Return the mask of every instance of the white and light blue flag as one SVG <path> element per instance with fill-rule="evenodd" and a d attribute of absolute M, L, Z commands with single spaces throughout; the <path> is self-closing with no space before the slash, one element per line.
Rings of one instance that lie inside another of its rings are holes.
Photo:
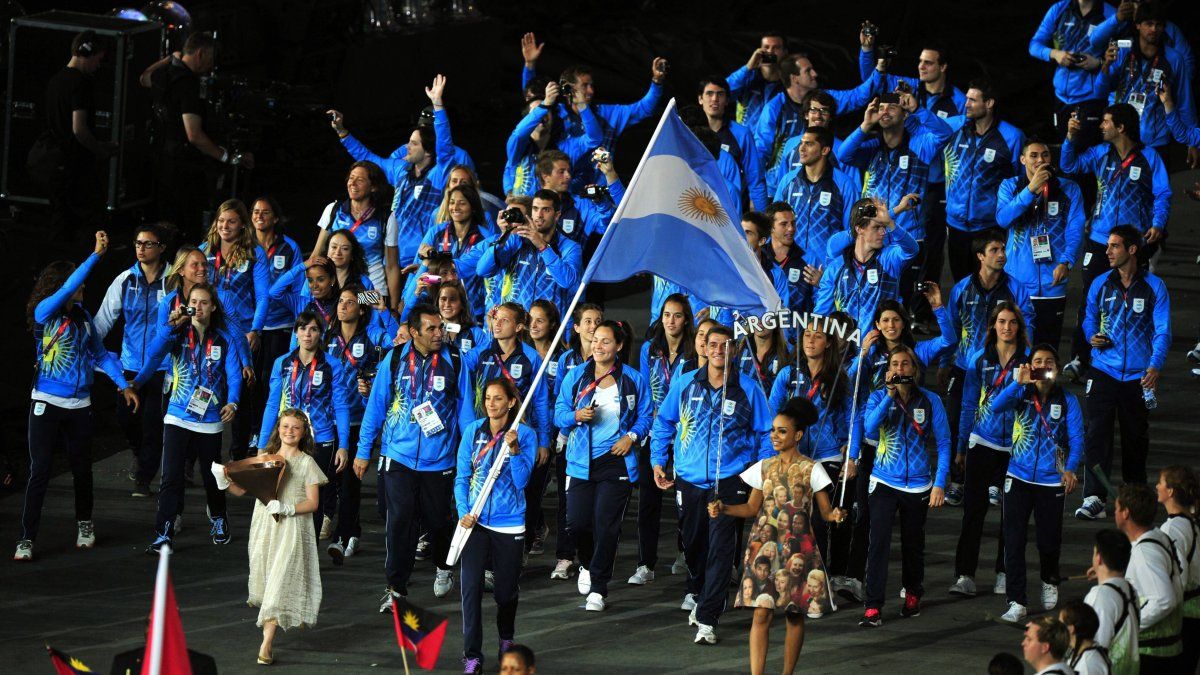
<path fill-rule="evenodd" d="M 738 213 L 731 213 L 728 207 L 732 202 L 714 157 L 680 119 L 671 99 L 629 186 L 582 278 L 583 285 L 590 281 L 619 282 L 644 271 L 656 274 L 690 291 L 700 303 L 735 309 L 744 314 L 759 314 L 780 308 L 782 304 L 776 290 L 746 242 Z"/>

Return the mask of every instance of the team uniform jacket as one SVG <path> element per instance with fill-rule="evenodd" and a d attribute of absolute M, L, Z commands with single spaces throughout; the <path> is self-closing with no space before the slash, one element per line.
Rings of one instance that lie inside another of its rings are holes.
<path fill-rule="evenodd" d="M 1077 54 L 1088 54 L 1102 61 L 1107 42 L 1093 43 L 1090 38 L 1105 20 L 1115 15 L 1115 8 L 1106 2 L 1095 2 L 1092 9 L 1087 15 L 1081 15 L 1077 0 L 1060 0 L 1051 6 L 1029 43 L 1029 55 L 1042 61 L 1052 62 L 1051 51 L 1057 49 Z M 1056 64 L 1053 84 L 1057 98 L 1065 104 L 1076 104 L 1093 98 L 1094 74 L 1078 67 L 1064 67 Z"/>
<path fill-rule="evenodd" d="M 1003 180 L 1023 173 L 1019 160 L 1024 135 L 1019 129 L 1002 120 L 996 120 L 990 129 L 981 136 L 975 133 L 974 122 L 963 116 L 954 116 L 945 121 L 954 130 L 943 149 L 946 190 L 946 216 L 948 225 L 961 231 L 976 232 L 997 226 L 997 190 Z"/>
<path fill-rule="evenodd" d="M 382 432 L 381 455 L 416 471 L 446 471 L 454 467 L 458 440 L 459 372 L 449 348 L 445 346 L 438 352 L 423 357 L 410 341 L 380 362 L 363 417 L 356 459 L 370 460 L 372 445 Z M 442 429 L 427 437 L 413 418 L 414 408 L 429 401 L 441 422 Z"/>
<path fill-rule="evenodd" d="M 478 525 L 489 528 L 524 528 L 526 505 L 524 492 L 534 465 L 537 445 L 535 431 L 521 423 L 517 428 L 518 453 L 509 457 L 502 468 L 478 517 Z M 454 496 L 459 519 L 469 513 L 475 503 L 498 452 L 502 451 L 504 430 L 497 438 L 490 433 L 489 421 L 486 417 L 475 421 L 463 429 L 456 460 L 457 468 L 454 484 Z"/>
<path fill-rule="evenodd" d="M 327 355 L 329 359 L 339 361 L 341 366 L 334 384 L 335 388 L 349 392 L 349 418 L 351 426 L 361 424 L 365 408 L 366 398 L 359 394 L 357 388 L 357 379 L 375 371 L 385 354 L 392 349 L 392 338 L 394 331 L 389 332 L 385 323 L 376 319 L 373 312 L 364 327 L 362 318 L 355 333 L 347 342 L 338 331 L 332 334 L 327 345 Z"/>
<path fill-rule="evenodd" d="M 498 344 L 494 341 L 485 345 L 481 345 L 463 355 L 459 389 L 462 393 L 459 413 L 459 427 L 464 428 L 477 419 L 485 417 L 484 400 L 486 381 L 497 378 L 505 378 L 513 383 L 523 398 L 528 394 L 535 375 L 542 362 L 541 357 L 533 347 L 518 341 L 515 353 L 505 361 Z M 533 391 L 533 398 L 529 407 L 532 413 L 532 426 L 538 435 L 539 447 L 550 447 L 548 384 L 542 381 Z"/>
<path fill-rule="evenodd" d="M 1139 270 L 1135 275 L 1129 288 L 1123 288 L 1117 269 L 1094 279 L 1087 295 L 1083 327 L 1084 335 L 1088 338 L 1098 333 L 1106 335 L 1112 342 L 1110 346 L 1092 351 L 1092 366 L 1119 381 L 1139 380 L 1149 366 L 1162 370 L 1171 339 L 1170 300 L 1166 287 L 1158 276 Z"/>
<path fill-rule="evenodd" d="M 264 445 L 274 429 L 279 413 L 296 408 L 300 409 L 309 418 L 315 443 L 334 442 L 336 433 L 337 448 L 349 448 L 352 399 L 358 399 L 357 382 L 351 387 L 346 386 L 348 378 L 344 372 L 342 362 L 318 351 L 308 366 L 300 361 L 298 349 L 277 358 L 272 369 L 269 392 L 264 411 L 259 440 Z"/>
<path fill-rule="evenodd" d="M 1008 363 L 1000 363 L 996 349 L 992 346 L 986 346 L 972 353 L 965 372 L 961 413 L 959 421 L 959 454 L 965 453 L 969 447 L 980 445 L 1003 452 L 1011 452 L 1013 442 L 1014 414 L 1010 411 L 1000 411 L 995 408 L 994 401 L 1008 384 L 1015 381 L 1016 371 L 1020 365 L 1028 362 L 1028 350 L 1015 353 Z"/>
<path fill-rule="evenodd" d="M 1128 103 L 1139 109 L 1141 142 L 1148 146 L 1158 148 L 1165 146 L 1170 140 L 1171 134 L 1165 118 L 1165 112 L 1156 92 L 1159 82 L 1164 83 L 1171 91 L 1176 107 L 1176 113 L 1186 121 L 1195 124 L 1195 112 L 1191 94 L 1192 78 L 1181 54 L 1168 47 L 1160 46 L 1158 55 L 1147 59 L 1137 47 L 1136 37 L 1133 49 L 1119 49 L 1116 61 L 1108 68 L 1101 68 L 1094 81 L 1094 98 L 1107 98 L 1110 104 Z"/>
<path fill-rule="evenodd" d="M 245 342 L 244 336 L 224 329 L 208 329 L 202 339 L 190 323 L 164 335 L 160 334 L 151 349 L 151 356 L 136 377 L 135 384 L 140 387 L 156 372 L 158 362 L 169 353 L 170 386 L 168 392 L 169 400 L 166 415 L 184 422 L 180 426 L 204 433 L 219 433 L 223 426 L 219 412 L 225 405 L 238 403 L 243 382 L 240 362 L 232 346 L 236 341 Z M 187 408 L 200 386 L 211 390 L 214 397 L 201 417 Z"/>
<path fill-rule="evenodd" d="M 158 305 L 165 296 L 165 267 L 153 283 L 148 282 L 140 264 L 135 262 L 132 267 L 118 275 L 110 285 L 94 319 L 94 327 L 101 342 L 120 318 L 124 320 L 120 357 L 121 365 L 124 370 L 136 372 L 140 370 L 157 333 L 156 322 Z M 160 364 L 160 370 L 165 369 L 165 364 Z"/>
<path fill-rule="evenodd" d="M 819 462 L 841 459 L 842 448 L 846 446 L 850 431 L 851 387 L 843 387 L 843 397 L 839 400 L 830 400 L 826 398 L 819 381 L 814 379 L 808 369 L 807 359 L 801 358 L 799 371 L 793 364 L 786 365 L 778 374 L 770 393 L 768 409 L 778 411 L 791 398 L 803 397 L 809 399 L 819 411 L 818 421 L 806 430 L 799 447 L 800 451 L 815 461 Z M 856 433 L 856 438 L 862 439 L 861 433 Z"/>
<path fill-rule="evenodd" d="M 554 424 L 567 436 L 566 455 L 568 476 L 582 480 L 589 480 L 591 461 L 610 452 L 612 445 L 597 444 L 592 436 L 593 425 L 575 422 L 575 412 L 592 404 L 596 389 L 587 390 L 595 378 L 594 360 L 590 359 L 580 367 L 574 368 L 562 378 L 554 409 Z M 631 432 L 638 436 L 639 442 L 647 436 L 654 416 L 653 401 L 645 380 L 639 372 L 630 366 L 618 362 L 616 374 L 618 390 L 619 417 L 617 435 L 618 439 Z M 636 484 L 638 477 L 638 455 L 635 444 L 624 458 L 629 481 Z"/>
<path fill-rule="evenodd" d="M 272 288 L 275 282 L 287 272 L 297 266 L 303 267 L 304 260 L 299 247 L 294 240 L 287 236 L 277 234 L 275 241 L 270 248 L 259 247 L 258 255 L 266 262 L 268 269 L 268 289 Z M 264 324 L 264 330 L 290 329 L 294 318 L 288 307 L 269 296 L 267 313 Z"/>
<path fill-rule="evenodd" d="M 1021 283 L 1031 298 L 1062 298 L 1066 295 L 1067 279 L 1054 286 L 1053 272 L 1058 263 L 1073 268 L 1078 258 L 1086 224 L 1086 217 L 1079 187 L 1072 180 L 1064 178 L 1051 178 L 1036 195 L 1028 190 L 1029 181 L 1024 173 L 1004 181 L 999 187 L 997 217 L 998 224 L 1008 230 L 1005 271 Z M 1049 236 L 1050 258 L 1037 261 L 1033 259 L 1033 237 Z"/>
<path fill-rule="evenodd" d="M 1046 486 L 1061 486 L 1063 469 L 1075 472 L 1083 455 L 1084 422 L 1077 397 L 1056 385 L 1043 401 L 1035 385 L 1022 385 L 1012 381 L 992 400 L 992 410 L 996 413 L 1014 412 L 1015 416 L 1011 434 L 1012 446 L 1007 475 L 1027 483 Z"/>
<path fill-rule="evenodd" d="M 209 283 L 215 287 L 231 332 L 244 333 L 262 330 L 265 324 L 270 284 L 267 262 L 254 250 L 255 257 L 242 263 L 234 270 L 225 264 L 219 251 L 212 253 L 205 242 L 200 248 L 207 258 Z"/>
<path fill-rule="evenodd" d="M 796 217 L 796 227 L 795 242 L 810 259 L 810 264 L 822 265 L 827 252 L 827 245 L 832 236 L 849 228 L 854 204 L 859 198 L 862 182 L 856 171 L 847 171 L 832 161 L 822 176 L 815 181 L 809 180 L 803 166 L 790 171 L 780 183 L 774 197 L 775 201 L 783 201 L 791 205 Z"/>
<path fill-rule="evenodd" d="M 988 334 L 990 314 L 1000 301 L 1010 302 L 1019 308 L 1025 320 L 1027 335 L 1032 335 L 1036 317 L 1030 297 L 1023 284 L 1007 273 L 1002 271 L 999 279 L 990 290 L 982 287 L 977 273 L 961 279 L 952 289 L 947 303 L 953 332 L 957 337 L 957 346 L 954 354 L 953 365 L 964 370 L 970 367 L 970 356 L 982 348 Z"/>
<path fill-rule="evenodd" d="M 504 302 L 513 301 L 527 308 L 535 299 L 549 299 L 562 313 L 566 309 L 581 274 L 582 248 L 568 237 L 554 236 L 546 248 L 540 252 L 531 244 L 517 236 L 510 236 L 498 245 L 495 238 L 486 243 L 477 267 L 477 274 L 490 280 L 487 306 L 488 310 Z"/>
<path fill-rule="evenodd" d="M 829 255 L 814 300 L 814 312 L 827 316 L 834 311 L 842 311 L 854 318 L 860 330 L 869 330 L 874 312 L 881 300 L 900 298 L 899 277 L 905 265 L 918 251 L 918 244 L 907 231 L 897 227 L 889 234 L 893 242 L 874 254 L 864 263 L 859 263 L 854 256 L 853 241 L 844 236 L 830 242 Z M 844 247 L 834 248 L 840 242 Z"/>
<path fill-rule="evenodd" d="M 1111 227 L 1122 224 L 1130 224 L 1141 232 L 1154 226 L 1165 232 L 1170 210 L 1171 189 L 1165 166 L 1155 151 L 1144 147 L 1133 150 L 1128 157 L 1121 158 L 1109 143 L 1101 143 L 1079 154 L 1075 145 L 1069 140 L 1064 140 L 1062 146 L 1061 169 L 1067 173 L 1093 173 L 1097 179 L 1097 199 L 1090 224 L 1090 240 L 1105 247 Z"/>
<path fill-rule="evenodd" d="M 923 492 L 933 487 L 944 488 L 949 471 L 950 459 L 950 438 L 948 422 L 940 399 L 937 395 L 923 388 L 916 388 L 912 399 L 903 403 L 889 396 L 886 390 L 878 390 L 872 393 L 866 404 L 863 426 L 865 430 L 876 430 L 878 441 L 871 479 L 905 492 Z M 931 463 L 929 454 L 930 434 L 935 437 L 937 460 L 936 466 Z M 860 448 L 856 445 L 850 448 L 851 458 L 857 460 Z"/>
<path fill-rule="evenodd" d="M 506 145 L 507 157 L 502 180 L 503 193 L 532 196 L 540 187 L 536 171 L 537 157 L 541 152 L 530 135 L 550 113 L 550 109 L 539 105 L 522 118 L 509 137 Z M 567 154 L 573 166 L 585 158 L 590 159 L 587 153 L 603 144 L 604 132 L 593 110 L 590 106 L 579 115 L 582 134 L 561 133 L 547 145 L 547 149 L 557 149 Z"/>
<path fill-rule="evenodd" d="M 360 221 L 350 214 L 350 201 L 346 199 L 339 202 L 332 202 L 327 206 L 318 223 L 318 227 L 331 233 L 344 230 L 348 230 L 362 246 L 367 265 L 370 283 L 366 288 L 373 288 L 385 296 L 389 294 L 386 276 L 386 261 L 385 246 L 390 245 L 388 228 L 392 227 L 388 214 L 369 210 Z"/>
<path fill-rule="evenodd" d="M 730 376 L 725 388 L 725 403 L 722 405 L 722 390 L 709 385 L 707 368 L 702 368 L 675 378 L 658 410 L 651 432 L 651 465 L 667 466 L 669 459 L 669 450 L 673 449 L 675 475 L 693 485 L 702 488 L 712 487 L 715 481 L 738 475 L 754 462 L 775 455 L 768 438 L 774 413 L 768 410 L 765 393 L 746 375 Z M 720 420 L 724 416 L 724 432 L 722 437 Z M 718 451 L 720 451 L 720 471 L 718 476 Z"/>

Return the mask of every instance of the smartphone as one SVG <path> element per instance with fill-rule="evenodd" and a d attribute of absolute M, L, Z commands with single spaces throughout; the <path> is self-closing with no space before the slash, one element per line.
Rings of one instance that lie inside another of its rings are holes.
<path fill-rule="evenodd" d="M 382 296 L 378 291 L 372 290 L 364 291 L 357 294 L 357 300 L 360 305 L 376 305 L 382 300 Z"/>
<path fill-rule="evenodd" d="M 1120 39 L 1116 41 L 1118 49 L 1131 49 L 1133 45 L 1132 39 Z"/>
<path fill-rule="evenodd" d="M 420 281 L 426 284 L 436 284 L 441 283 L 443 278 L 438 275 L 429 274 L 425 274 L 420 277 Z"/>

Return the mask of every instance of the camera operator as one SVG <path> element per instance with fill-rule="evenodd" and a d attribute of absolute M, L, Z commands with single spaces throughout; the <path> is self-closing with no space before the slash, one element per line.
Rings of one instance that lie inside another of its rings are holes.
<path fill-rule="evenodd" d="M 698 103 L 705 114 L 709 128 L 717 135 L 721 150 L 730 155 L 740 168 L 742 178 L 739 192 L 743 204 L 750 204 L 754 210 L 764 210 L 769 200 L 763 177 L 763 164 L 749 129 L 736 121 L 729 120 L 727 115 L 730 92 L 729 84 L 718 76 L 708 76 L 700 81 L 698 92 Z"/>
<path fill-rule="evenodd" d="M 997 222 L 1008 231 L 1006 271 L 1024 287 L 1030 297 L 1038 320 L 1031 339 L 1034 344 L 1049 343 L 1057 351 L 1061 340 L 1068 276 L 1078 257 L 1086 223 L 1086 217 L 1080 189 L 1074 181 L 1058 175 L 1048 143 L 1036 139 L 1026 140 L 1020 159 L 1025 174 L 1006 179 L 1000 186 L 997 204 Z"/>
<path fill-rule="evenodd" d="M 1033 58 L 1054 63 L 1056 67 L 1053 79 L 1055 94 L 1060 103 L 1053 117 L 1054 125 L 1060 137 L 1065 137 L 1070 117 L 1077 112 L 1082 119 L 1084 136 L 1080 139 L 1081 147 L 1089 147 L 1099 142 L 1099 121 L 1106 101 L 1093 91 L 1095 76 L 1101 65 L 1104 43 L 1095 46 L 1091 39 L 1102 23 L 1114 15 L 1114 8 L 1101 0 L 1058 0 L 1047 12 L 1029 44 L 1029 53 Z"/>
<path fill-rule="evenodd" d="M 1089 235 L 1084 244 L 1082 263 L 1083 287 L 1090 287 L 1094 279 L 1105 271 L 1109 233 L 1116 225 L 1129 224 L 1140 230 L 1146 247 L 1139 251 L 1138 260 L 1147 266 L 1159 241 L 1163 238 L 1170 211 L 1171 190 L 1165 166 L 1155 150 L 1142 147 L 1140 136 L 1140 121 L 1136 110 L 1127 103 L 1109 105 L 1104 111 L 1100 130 L 1105 143 L 1083 151 L 1076 143 L 1082 122 L 1074 117 L 1069 123 L 1067 136 L 1062 146 L 1061 166 L 1065 173 L 1093 173 L 1099 186 L 1096 205 L 1091 217 Z M 1073 343 L 1073 359 L 1063 367 L 1063 373 L 1077 380 L 1090 363 L 1091 349 L 1083 331 L 1076 330 Z M 1081 326 L 1085 307 L 1080 305 L 1078 322 Z"/>
<path fill-rule="evenodd" d="M 192 33 L 185 42 L 182 52 L 176 52 L 153 64 L 142 73 L 139 79 L 141 85 L 152 90 L 156 120 L 159 130 L 156 175 L 159 180 L 158 206 L 161 217 L 175 223 L 181 232 L 183 240 L 194 240 L 208 222 L 203 212 L 210 207 L 215 186 L 214 161 L 224 164 L 239 164 L 253 169 L 254 159 L 251 153 L 231 153 L 227 148 L 217 145 L 205 130 L 207 111 L 202 95 L 201 76 L 212 71 L 216 44 L 214 37 L 207 33 Z"/>
<path fill-rule="evenodd" d="M 1157 92 L 1163 89 L 1170 90 L 1178 112 L 1186 120 L 1195 120 L 1195 112 L 1191 96 L 1191 74 L 1182 56 L 1177 51 L 1166 46 L 1164 37 L 1165 13 L 1157 3 L 1146 3 L 1138 7 L 1135 19 L 1136 36 L 1131 40 L 1111 41 L 1104 55 L 1104 64 L 1098 73 L 1095 82 L 1095 95 L 1107 97 L 1112 103 L 1129 103 L 1138 112 L 1140 119 L 1140 134 L 1142 143 L 1163 155 L 1171 136 Z"/>
<path fill-rule="evenodd" d="M 621 134 L 629 127 L 645 119 L 655 112 L 661 99 L 668 66 L 666 59 L 656 56 L 652 62 L 651 83 L 647 92 L 638 102 L 627 104 L 596 104 L 593 109 L 603 131 L 601 147 L 614 151 Z M 561 73 L 559 80 L 561 99 L 555 110 L 569 136 L 580 136 L 584 134 L 581 112 L 593 104 L 594 91 L 592 70 L 586 66 L 577 65 L 568 68 Z M 522 39 L 522 52 L 524 63 L 522 74 L 522 90 L 526 90 L 536 77 L 536 63 L 545 44 L 537 44 L 533 33 L 526 33 Z M 576 192 L 590 184 L 602 184 L 602 173 L 585 154 L 571 165 L 573 180 L 570 188 Z"/>
<path fill-rule="evenodd" d="M 1148 0 L 1121 0 L 1115 12 L 1106 16 L 1105 20 L 1092 31 L 1089 36 L 1091 51 L 1098 55 L 1103 54 L 1107 44 L 1116 37 L 1130 37 L 1134 31 L 1130 22 L 1135 21 L 1137 12 Z M 1194 53 L 1188 41 L 1176 23 L 1166 20 L 1163 25 L 1163 44 L 1179 53 L 1183 59 L 1184 69 L 1187 73 L 1195 73 Z"/>
<path fill-rule="evenodd" d="M 575 191 L 571 158 L 564 152 L 557 150 L 545 150 L 538 156 L 536 170 L 540 191 L 548 190 L 558 194 L 560 206 L 557 224 L 560 234 L 582 247 L 591 235 L 603 235 L 615 211 L 615 205 L 624 191 L 624 187 L 613 167 L 611 155 L 603 146 L 590 155 L 589 161 L 595 162 L 604 178 L 604 185 L 590 184 Z"/>
<path fill-rule="evenodd" d="M 47 194 L 50 202 L 50 227 L 55 234 L 64 234 L 93 219 L 100 208 L 101 197 L 95 173 L 95 158 L 107 158 L 118 151 L 117 143 L 98 141 L 91 128 L 91 118 L 94 106 L 92 77 L 107 54 L 93 31 L 85 31 L 74 36 L 69 63 L 48 81 L 45 95 L 46 129 L 35 141 L 28 155 L 28 168 L 31 176 Z"/>
<path fill-rule="evenodd" d="M 566 154 L 572 166 L 589 152 L 603 144 L 603 130 L 592 108 L 584 103 L 579 110 L 582 135 L 571 135 L 563 128 L 562 121 L 553 113 L 560 95 L 559 83 L 547 82 L 539 99 L 537 94 L 527 96 L 526 114 L 510 135 L 506 145 L 507 159 L 503 174 L 502 185 L 505 194 L 531 195 L 541 188 L 536 169 L 539 155 L 548 149 L 556 149 Z"/>
<path fill-rule="evenodd" d="M 782 156 L 782 149 L 788 140 L 802 133 L 806 125 L 802 103 L 808 93 L 819 88 L 818 75 L 808 54 L 797 53 L 780 60 L 780 70 L 785 88 L 765 103 L 759 118 L 753 130 L 759 153 L 766 165 L 768 173 L 781 171 L 778 165 Z M 881 84 L 877 74 L 851 90 L 825 90 L 835 101 L 837 110 L 844 113 L 861 108 L 869 102 L 872 94 Z"/>
<path fill-rule="evenodd" d="M 779 64 L 789 53 L 786 37 L 780 33 L 772 31 L 762 34 L 760 45 L 752 54 L 746 65 L 739 68 L 729 75 L 726 79 L 731 88 L 729 93 L 736 103 L 735 120 L 750 129 L 755 129 L 763 107 L 767 101 L 775 97 L 785 87 L 780 72 Z"/>
<path fill-rule="evenodd" d="M 882 91 L 894 91 L 898 88 L 905 88 L 916 97 L 918 104 L 944 119 L 965 112 L 966 97 L 962 91 L 948 83 L 948 74 L 949 61 L 946 48 L 940 44 L 926 41 L 921 49 L 917 64 L 918 77 L 897 76 L 886 72 L 893 57 L 894 49 L 887 47 L 880 48 L 881 55 L 877 56 L 876 48 L 877 28 L 867 20 L 860 30 L 859 70 L 863 80 L 869 79 L 877 68 L 883 73 Z"/>
<path fill-rule="evenodd" d="M 1121 423 L 1122 475 L 1126 483 L 1145 483 L 1149 438 L 1148 412 L 1157 405 L 1155 394 L 1158 379 L 1171 339 L 1169 294 L 1162 280 L 1138 265 L 1143 252 L 1141 235 L 1131 225 L 1118 225 L 1109 232 L 1106 255 L 1111 272 L 1094 278 L 1083 304 L 1085 312 L 1082 328 L 1093 349 L 1093 371 L 1085 388 L 1088 425 L 1085 447 L 1088 467 L 1099 465 L 1105 473 L 1111 472 L 1113 447 L 1113 421 Z M 1084 503 L 1075 513 L 1077 518 L 1089 520 L 1104 518 L 1106 489 L 1090 472 L 1085 481 Z"/>

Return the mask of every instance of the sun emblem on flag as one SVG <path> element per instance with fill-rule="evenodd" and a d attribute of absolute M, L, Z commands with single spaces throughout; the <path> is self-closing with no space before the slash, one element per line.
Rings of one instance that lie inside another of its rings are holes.
<path fill-rule="evenodd" d="M 678 205 L 683 214 L 690 218 L 721 226 L 727 225 L 729 221 L 728 215 L 713 193 L 700 187 L 692 187 L 683 191 L 678 201 Z"/>

